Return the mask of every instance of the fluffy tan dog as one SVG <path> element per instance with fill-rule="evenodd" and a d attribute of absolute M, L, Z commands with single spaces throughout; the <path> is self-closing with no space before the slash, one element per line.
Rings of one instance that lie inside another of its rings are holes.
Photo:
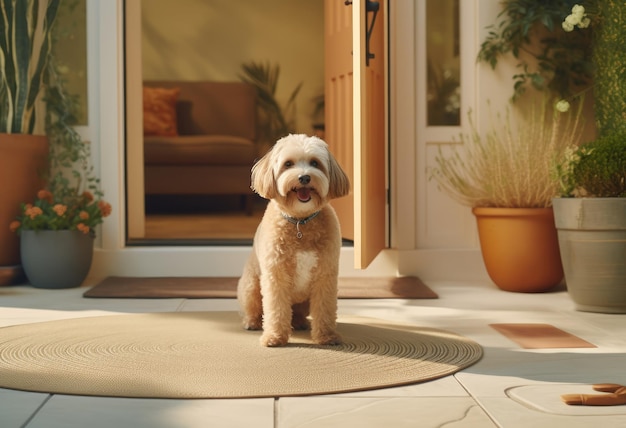
<path fill-rule="evenodd" d="M 347 195 L 350 186 L 348 178 L 321 139 L 300 134 L 284 137 L 252 167 L 252 188 L 262 197 L 270 200 L 254 238 L 253 248 L 238 284 L 238 298 L 242 311 L 244 328 L 252 330 L 264 329 L 260 341 L 263 346 L 282 346 L 287 344 L 292 329 L 305 330 L 310 328 L 313 341 L 318 344 L 333 345 L 342 343 L 336 328 L 338 265 L 341 242 L 339 223 L 334 210 L 328 203 L 331 199 Z M 311 324 L 306 317 L 311 314 Z"/>

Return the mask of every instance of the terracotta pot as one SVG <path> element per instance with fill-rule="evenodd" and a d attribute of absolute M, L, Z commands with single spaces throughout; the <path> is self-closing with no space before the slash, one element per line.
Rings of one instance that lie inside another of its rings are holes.
<path fill-rule="evenodd" d="M 483 259 L 488 273 L 493 282 L 502 290 L 517 292 L 545 292 L 562 282 L 564 274 L 559 251 L 557 232 L 555 226 L 552 208 L 474 208 L 473 212 L 477 219 L 478 231 Z"/>
<path fill-rule="evenodd" d="M 20 263 L 19 238 L 15 233 L 9 230 L 9 225 L 19 213 L 20 204 L 26 202 L 34 200 L 36 193 L 43 185 L 42 174 L 47 165 L 48 151 L 48 137 L 23 134 L 8 134 L 0 133 L 0 269 L 13 269 Z"/>

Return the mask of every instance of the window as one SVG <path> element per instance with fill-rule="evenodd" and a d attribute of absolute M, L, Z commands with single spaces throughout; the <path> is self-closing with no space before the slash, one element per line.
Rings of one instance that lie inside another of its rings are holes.
<path fill-rule="evenodd" d="M 461 93 L 460 82 L 459 0 L 433 0 L 427 1 L 426 12 L 427 75 L 427 120 L 428 126 L 460 126 Z"/>

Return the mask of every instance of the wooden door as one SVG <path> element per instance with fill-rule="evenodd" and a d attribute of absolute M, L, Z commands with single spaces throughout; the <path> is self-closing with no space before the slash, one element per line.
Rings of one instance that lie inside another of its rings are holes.
<path fill-rule="evenodd" d="M 333 153 L 351 179 L 352 189 L 350 195 L 333 202 L 341 223 L 343 237 L 354 241 L 355 267 L 359 269 L 367 267 L 380 251 L 386 247 L 387 235 L 386 209 L 387 205 L 386 108 L 386 86 L 385 75 L 387 59 L 385 38 L 386 32 L 386 1 L 354 0 L 349 6 L 342 0 L 325 0 L 325 55 L 326 139 Z M 368 32 L 369 36 L 369 50 L 374 56 L 366 60 Z M 373 11 L 367 11 L 368 5 L 378 9 L 375 20 Z"/>

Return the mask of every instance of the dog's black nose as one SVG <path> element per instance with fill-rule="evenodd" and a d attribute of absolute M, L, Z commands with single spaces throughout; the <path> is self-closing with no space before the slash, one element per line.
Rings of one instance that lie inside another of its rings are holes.
<path fill-rule="evenodd" d="M 304 185 L 305 185 L 309 184 L 311 179 L 309 175 L 303 175 L 299 176 L 299 182 Z"/>

